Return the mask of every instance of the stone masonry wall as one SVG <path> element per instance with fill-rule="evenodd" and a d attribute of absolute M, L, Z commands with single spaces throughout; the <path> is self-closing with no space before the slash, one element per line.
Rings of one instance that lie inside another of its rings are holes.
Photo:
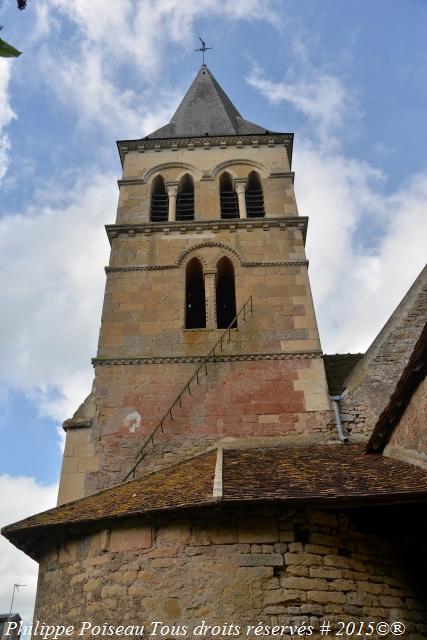
<path fill-rule="evenodd" d="M 385 450 L 385 454 L 390 456 L 409 461 L 422 467 L 427 468 L 427 381 L 426 377 L 420 384 L 414 393 L 405 411 L 393 433 Z"/>
<path fill-rule="evenodd" d="M 246 323 L 239 317 L 239 334 L 234 334 L 232 348 L 234 353 L 261 353 L 276 351 L 319 350 L 320 346 L 301 234 L 299 230 L 283 229 L 241 229 L 234 232 L 227 230 L 199 234 L 174 232 L 163 237 L 154 234 L 148 238 L 139 233 L 136 237 L 114 237 L 110 265 L 113 271 L 108 271 L 98 350 L 98 358 L 131 357 L 160 357 L 204 355 L 219 336 L 216 329 L 191 331 L 185 330 L 185 283 L 186 265 L 194 256 L 201 261 L 205 275 L 216 273 L 218 261 L 225 256 L 232 262 L 235 276 L 236 306 L 237 311 L 249 297 L 253 297 L 253 313 Z"/>
<path fill-rule="evenodd" d="M 358 363 L 347 381 L 347 390 L 345 398 L 341 402 L 344 424 L 350 433 L 357 434 L 370 435 L 382 411 L 386 407 L 400 377 L 407 364 L 426 321 L 427 311 L 427 266 L 423 271 L 366 353 Z"/>
<path fill-rule="evenodd" d="M 222 438 L 231 437 L 260 437 L 304 434 L 334 436 L 331 413 L 325 390 L 322 385 L 323 363 L 320 357 L 209 363 L 207 378 L 202 371 L 199 385 L 194 382 L 191 387 L 191 395 L 184 393 L 182 407 L 173 409 L 173 420 L 166 418 L 163 432 L 158 431 L 154 447 L 148 445 L 145 458 L 137 472 L 143 473 L 201 452 Z M 89 469 L 86 481 L 86 494 L 121 481 L 134 462 L 136 453 L 146 437 L 158 423 L 197 365 L 193 363 L 164 363 L 147 365 L 97 366 L 96 390 L 99 419 L 92 428 L 96 459 L 102 461 L 101 468 Z"/>
<path fill-rule="evenodd" d="M 415 640 L 427 639 L 427 610 L 422 548 L 413 549 L 423 583 L 420 589 L 410 572 L 403 537 L 391 539 L 376 534 L 363 533 L 351 514 L 305 510 L 289 510 L 260 506 L 230 511 L 208 512 L 137 524 L 136 519 L 125 527 L 116 524 L 112 529 L 95 532 L 87 530 L 77 538 L 70 538 L 57 546 L 50 541 L 41 561 L 35 618 L 51 624 L 78 625 L 83 619 L 95 624 L 140 625 L 159 620 L 168 625 L 176 624 L 187 625 L 190 629 L 203 620 L 208 624 L 269 625 L 313 625 L 313 637 L 318 638 L 319 623 L 324 619 L 333 621 L 402 621 L 406 626 L 405 637 Z"/>
<path fill-rule="evenodd" d="M 195 220 L 216 220 L 220 218 L 219 186 L 220 175 L 224 171 L 228 171 L 232 178 L 246 179 L 252 170 L 256 170 L 262 183 L 266 216 L 273 217 L 298 215 L 289 163 L 286 149 L 283 145 L 255 146 L 251 142 L 245 145 L 221 147 L 219 146 L 197 147 L 191 150 L 182 148 L 174 150 L 163 148 L 157 151 L 131 152 L 125 155 L 123 179 L 120 183 L 120 194 L 118 206 L 117 222 L 123 224 L 149 222 L 150 216 L 150 202 L 152 181 L 156 175 L 162 175 L 166 182 L 177 183 L 185 173 L 189 173 L 194 180 L 195 192 Z"/>

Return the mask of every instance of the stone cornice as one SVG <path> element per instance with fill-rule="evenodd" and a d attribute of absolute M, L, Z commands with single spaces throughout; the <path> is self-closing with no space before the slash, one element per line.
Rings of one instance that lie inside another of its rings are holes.
<path fill-rule="evenodd" d="M 129 365 L 138 365 L 180 363 L 201 363 L 205 361 L 205 355 L 198 356 L 186 356 L 148 357 L 144 356 L 100 358 L 96 357 L 91 359 L 93 366 L 108 365 L 108 366 Z M 223 354 L 210 357 L 206 362 L 256 361 L 265 361 L 297 359 L 310 359 L 322 357 L 322 351 L 298 351 L 296 352 L 262 353 L 234 354 L 228 355 Z"/>
<path fill-rule="evenodd" d="M 107 266 L 104 268 L 106 273 L 141 271 L 167 270 L 172 269 L 179 268 L 180 264 L 178 262 L 174 264 L 152 265 L 141 265 L 137 266 L 135 265 L 119 267 L 113 267 Z M 246 268 L 259 267 L 281 267 L 285 266 L 296 267 L 309 267 L 309 260 L 300 261 L 280 261 L 258 262 L 241 262 L 241 266 Z"/>
<path fill-rule="evenodd" d="M 277 145 L 282 145 L 286 147 L 288 153 L 290 166 L 292 161 L 293 140 L 294 136 L 293 133 L 267 133 L 263 134 L 230 135 L 218 136 L 210 136 L 175 138 L 145 138 L 134 140 L 123 140 L 117 141 L 117 144 L 122 165 L 127 152 L 136 152 L 143 153 L 147 151 L 176 150 L 180 148 L 185 148 L 189 150 L 194 150 L 195 148 L 208 149 L 214 147 L 218 147 L 222 148 L 235 145 L 238 149 L 244 146 L 268 146 L 273 147 Z"/>
<path fill-rule="evenodd" d="M 148 180 L 146 177 L 139 178 L 137 177 L 128 177 L 116 180 L 119 188 L 129 186 L 142 185 L 147 184 Z M 288 172 L 274 172 L 269 174 L 268 179 L 286 178 L 290 178 L 294 184 L 295 172 L 290 171 Z M 208 173 L 200 178 L 201 181 L 206 181 L 214 179 L 210 173 Z M 147 171 L 145 175 L 151 175 Z M 244 180 L 246 183 L 246 178 Z"/>
<path fill-rule="evenodd" d="M 299 228 L 302 232 L 305 243 L 308 222 L 308 218 L 301 216 L 272 218 L 267 217 L 261 218 L 257 218 L 222 220 L 202 220 L 163 222 L 158 223 L 150 222 L 135 224 L 113 224 L 105 226 L 110 243 L 113 238 L 120 234 L 125 234 L 132 236 L 137 233 L 149 234 L 154 233 L 161 233 L 168 234 L 172 232 L 176 233 L 185 234 L 190 232 L 201 233 L 205 231 L 217 232 L 221 229 L 228 229 L 233 232 L 244 230 L 250 231 L 260 228 L 266 230 L 270 228 L 277 227 L 284 230 L 290 228 Z"/>

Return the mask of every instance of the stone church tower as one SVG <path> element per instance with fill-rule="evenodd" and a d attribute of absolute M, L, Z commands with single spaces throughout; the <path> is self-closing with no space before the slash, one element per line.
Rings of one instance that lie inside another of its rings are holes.
<path fill-rule="evenodd" d="M 208 68 L 203 64 L 169 124 L 141 140 L 119 141 L 118 146 L 123 167 L 116 224 L 106 227 L 111 247 L 98 352 L 94 359 L 95 381 L 92 396 L 66 425 L 67 441 L 58 502 L 70 501 L 121 481 L 135 462 L 135 455 L 229 323 L 233 326 L 211 361 L 178 403 L 156 434 L 136 472 L 140 473 L 195 454 L 224 439 L 266 437 L 277 440 L 288 435 L 327 436 L 330 405 L 310 287 L 304 244 L 308 219 L 298 216 L 291 169 L 293 134 L 271 132 L 242 118 Z"/>
<path fill-rule="evenodd" d="M 40 564 L 35 620 L 74 628 L 66 637 L 249 638 L 321 636 L 320 624 L 330 621 L 330 635 L 392 638 L 392 623 L 403 623 L 410 640 L 427 639 L 426 573 L 427 497 L 426 375 L 427 367 L 427 268 L 422 273 L 366 353 L 322 356 L 312 300 L 304 244 L 308 218 L 298 216 L 291 169 L 293 134 L 273 132 L 243 119 L 206 66 L 202 66 L 170 123 L 143 139 L 118 142 L 123 167 L 116 224 L 106 226 L 111 246 L 93 390 L 65 427 L 67 434 L 57 507 L 3 528 L 2 534 Z"/>

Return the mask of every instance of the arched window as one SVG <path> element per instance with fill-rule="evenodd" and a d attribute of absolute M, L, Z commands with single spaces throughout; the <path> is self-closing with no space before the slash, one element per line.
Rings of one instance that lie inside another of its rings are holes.
<path fill-rule="evenodd" d="M 188 262 L 186 269 L 185 326 L 186 329 L 203 328 L 207 327 L 206 326 L 205 293 L 203 271 L 202 265 L 196 257 Z"/>
<path fill-rule="evenodd" d="M 192 178 L 189 174 L 185 174 L 180 180 L 177 199 L 176 220 L 194 220 L 194 183 Z"/>
<path fill-rule="evenodd" d="M 233 263 L 226 257 L 222 257 L 217 264 L 217 282 L 216 297 L 217 319 L 217 328 L 227 328 L 236 316 L 236 306 L 235 283 Z M 237 321 L 234 321 L 232 327 L 237 327 Z"/>
<path fill-rule="evenodd" d="M 168 220 L 168 198 L 163 177 L 159 175 L 154 178 L 152 183 L 151 194 L 151 199 L 150 220 L 154 222 L 164 222 Z"/>
<path fill-rule="evenodd" d="M 237 195 L 233 187 L 232 178 L 228 172 L 224 172 L 220 177 L 220 197 L 221 219 L 239 218 L 239 212 Z"/>
<path fill-rule="evenodd" d="M 254 171 L 251 171 L 248 176 L 247 184 L 245 194 L 246 201 L 247 217 L 264 217 L 265 213 L 264 208 L 264 203 L 263 192 L 260 178 L 258 173 Z"/>

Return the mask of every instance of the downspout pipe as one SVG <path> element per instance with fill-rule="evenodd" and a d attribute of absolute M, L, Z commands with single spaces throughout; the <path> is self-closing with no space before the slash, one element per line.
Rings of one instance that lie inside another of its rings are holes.
<path fill-rule="evenodd" d="M 342 422 L 340 406 L 340 400 L 342 399 L 342 395 L 336 395 L 334 396 L 330 396 L 332 403 L 334 411 L 335 416 L 335 420 L 339 438 L 342 443 L 346 443 L 350 440 L 347 434 L 344 430 Z"/>

